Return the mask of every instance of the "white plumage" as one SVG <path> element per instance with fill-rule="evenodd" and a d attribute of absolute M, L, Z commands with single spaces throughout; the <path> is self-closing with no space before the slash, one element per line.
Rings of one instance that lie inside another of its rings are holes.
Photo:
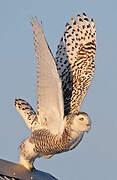
<path fill-rule="evenodd" d="M 48 158 L 52 157 L 55 154 L 63 152 L 68 151 L 76 147 L 82 139 L 84 132 L 89 130 L 91 126 L 91 121 L 87 114 L 83 112 L 79 112 L 81 104 L 91 82 L 94 73 L 95 63 L 94 63 L 96 48 L 96 32 L 95 25 L 93 19 L 89 20 L 88 19 L 84 12 L 83 16 L 77 15 L 78 22 L 73 18 L 71 18 L 71 25 L 67 23 L 66 25 L 66 29 L 62 38 L 59 45 L 58 44 L 55 60 L 45 39 L 44 34 L 36 17 L 31 19 L 31 23 L 33 28 L 34 39 L 34 43 L 38 67 L 37 82 L 37 110 L 36 114 L 32 108 L 25 100 L 19 99 L 15 99 L 15 105 L 17 109 L 24 119 L 27 126 L 32 130 L 32 134 L 26 139 L 22 142 L 20 146 L 20 150 L 21 150 L 19 163 L 23 165 L 28 169 L 32 169 L 35 158 L 43 156 L 43 157 Z"/>

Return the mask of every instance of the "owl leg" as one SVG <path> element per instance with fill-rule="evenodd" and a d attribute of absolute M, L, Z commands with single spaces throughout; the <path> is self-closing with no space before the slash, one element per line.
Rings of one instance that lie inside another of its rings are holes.
<path fill-rule="evenodd" d="M 34 169 L 35 169 L 33 164 L 34 162 L 34 160 L 30 160 L 26 159 L 22 153 L 20 153 L 19 162 L 20 165 L 22 165 L 27 169 L 31 171 Z"/>
<path fill-rule="evenodd" d="M 33 131 L 33 130 L 38 129 L 39 125 L 36 114 L 32 107 L 31 107 L 29 103 L 22 99 L 15 99 L 15 106 L 18 111 L 23 118 L 26 124 L 29 128 L 30 129 Z"/>
<path fill-rule="evenodd" d="M 48 159 L 52 157 L 54 155 L 43 155 L 44 158 Z"/>
<path fill-rule="evenodd" d="M 37 154 L 34 150 L 34 144 L 30 143 L 29 138 L 28 138 L 24 140 L 21 144 L 19 148 L 21 152 L 20 151 L 19 164 L 24 166 L 26 168 L 31 171 L 32 170 L 34 169 L 34 165 L 33 164 L 36 158 L 37 156 L 38 158 L 38 152 Z"/>

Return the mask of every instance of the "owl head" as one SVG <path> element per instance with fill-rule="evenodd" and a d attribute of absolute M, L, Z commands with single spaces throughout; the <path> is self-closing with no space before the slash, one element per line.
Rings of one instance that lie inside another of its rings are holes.
<path fill-rule="evenodd" d="M 72 129 L 77 132 L 81 131 L 79 132 L 86 132 L 84 131 L 88 132 L 90 130 L 91 126 L 91 121 L 87 113 L 83 112 L 79 112 L 78 114 L 74 116 L 73 124 L 72 125 Z"/>

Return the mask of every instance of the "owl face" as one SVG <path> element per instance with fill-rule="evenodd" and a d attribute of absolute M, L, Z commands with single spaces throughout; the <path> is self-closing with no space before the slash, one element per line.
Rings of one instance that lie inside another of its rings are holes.
<path fill-rule="evenodd" d="M 90 130 L 91 126 L 91 121 L 88 115 L 89 114 L 83 113 L 85 112 L 80 112 L 77 117 L 78 123 L 78 127 L 80 131 L 87 131 L 88 132 Z"/>
<path fill-rule="evenodd" d="M 85 112 L 80 112 L 79 114 L 74 116 L 73 124 L 72 125 L 72 129 L 76 132 L 80 132 L 78 131 L 82 132 L 86 132 L 84 131 L 88 132 L 90 130 L 91 126 L 91 121 L 88 115 L 89 114 L 83 113 Z"/>

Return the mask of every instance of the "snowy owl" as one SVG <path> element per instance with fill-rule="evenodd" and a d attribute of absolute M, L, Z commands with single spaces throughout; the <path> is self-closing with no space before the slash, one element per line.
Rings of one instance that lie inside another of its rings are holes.
<path fill-rule="evenodd" d="M 54 58 L 45 38 L 44 34 L 38 21 L 36 17 L 31 17 L 31 23 L 33 30 L 34 39 L 34 43 L 38 67 L 37 82 L 37 112 L 35 112 L 28 102 L 22 99 L 15 99 L 15 104 L 16 108 L 19 112 L 23 118 L 26 124 L 32 131 L 31 135 L 21 143 L 20 148 L 20 154 L 19 163 L 25 167 L 30 170 L 34 168 L 33 164 L 35 159 L 38 157 L 42 157 L 49 158 L 56 154 L 64 152 L 71 150 L 77 146 L 83 138 L 84 132 L 88 132 L 91 126 L 91 121 L 87 113 L 83 112 L 80 112 L 80 109 L 83 99 L 87 92 L 92 80 L 94 72 L 95 64 L 94 62 L 96 50 L 96 30 L 95 25 L 93 19 L 88 20 L 88 19 L 85 13 L 81 16 L 77 14 L 77 20 L 71 17 L 71 24 L 67 23 L 65 32 L 58 45 L 56 54 L 55 58 Z"/>

